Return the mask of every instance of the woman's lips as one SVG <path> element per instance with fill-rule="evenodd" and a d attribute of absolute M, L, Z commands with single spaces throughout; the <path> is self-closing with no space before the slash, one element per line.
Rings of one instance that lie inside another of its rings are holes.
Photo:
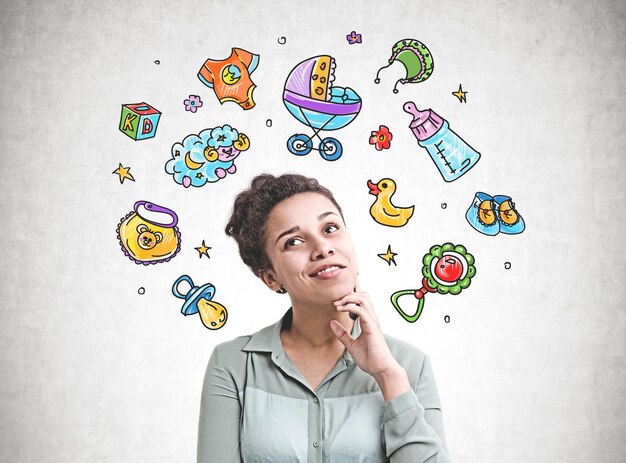
<path fill-rule="evenodd" d="M 325 279 L 331 279 L 337 276 L 345 267 L 338 265 L 327 265 L 318 269 L 309 275 L 314 278 Z"/>

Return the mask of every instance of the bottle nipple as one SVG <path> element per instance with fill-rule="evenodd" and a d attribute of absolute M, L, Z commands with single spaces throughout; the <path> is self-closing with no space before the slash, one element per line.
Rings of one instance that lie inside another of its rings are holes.
<path fill-rule="evenodd" d="M 403 106 L 403 110 L 413 116 L 413 119 L 409 126 L 418 140 L 426 140 L 436 133 L 441 127 L 442 127 L 444 120 L 431 109 L 419 110 L 416 106 L 414 102 L 406 102 Z"/>
<path fill-rule="evenodd" d="M 413 121 L 419 120 L 423 120 L 427 119 L 430 112 L 429 110 L 421 111 L 416 107 L 415 103 L 411 102 L 406 102 L 403 106 L 403 110 L 408 113 L 413 115 Z"/>

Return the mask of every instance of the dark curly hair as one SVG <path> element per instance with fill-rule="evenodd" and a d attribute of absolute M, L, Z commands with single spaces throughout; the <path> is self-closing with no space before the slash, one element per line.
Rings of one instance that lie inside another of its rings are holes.
<path fill-rule="evenodd" d="M 235 200 L 231 216 L 225 228 L 225 233 L 234 238 L 237 242 L 242 260 L 252 271 L 255 275 L 260 276 L 262 271 L 272 267 L 265 252 L 266 230 L 266 224 L 271 211 L 278 204 L 284 200 L 296 194 L 310 192 L 318 193 L 328 198 L 335 206 L 343 218 L 342 210 L 330 190 L 324 187 L 315 179 L 296 174 L 285 174 L 277 177 L 270 174 L 260 174 L 252 179 L 250 187 L 238 194 Z"/>

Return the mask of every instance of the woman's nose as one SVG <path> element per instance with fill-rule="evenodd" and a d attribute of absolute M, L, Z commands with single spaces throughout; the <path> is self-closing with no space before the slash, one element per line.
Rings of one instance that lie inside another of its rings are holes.
<path fill-rule="evenodd" d="M 312 260 L 319 260 L 331 255 L 335 252 L 331 244 L 326 238 L 320 237 L 313 243 L 315 244 L 312 253 Z"/>

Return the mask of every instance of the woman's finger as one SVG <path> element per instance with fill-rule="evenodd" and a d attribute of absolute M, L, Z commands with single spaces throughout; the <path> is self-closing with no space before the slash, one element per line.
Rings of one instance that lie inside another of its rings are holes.
<path fill-rule="evenodd" d="M 336 307 L 337 310 L 342 312 L 349 311 L 353 313 L 358 316 L 369 316 L 369 315 L 365 309 L 361 305 L 353 303 L 346 303 L 348 304 L 343 304 Z"/>
<path fill-rule="evenodd" d="M 376 317 L 364 307 L 360 305 L 349 303 L 341 306 L 337 306 L 337 310 L 341 312 L 347 311 L 351 312 L 360 318 L 360 324 L 363 332 L 369 332 L 380 331 L 379 323 Z"/>
<path fill-rule="evenodd" d="M 337 305 L 343 305 L 349 303 L 355 303 L 361 305 L 367 305 L 369 309 L 372 304 L 367 293 L 359 292 L 354 292 L 356 293 L 351 293 L 334 302 L 336 306 Z"/>
<path fill-rule="evenodd" d="M 341 323 L 336 320 L 331 320 L 330 325 L 331 329 L 335 335 L 345 347 L 349 350 L 354 340 L 351 336 L 349 332 L 345 329 Z"/>
<path fill-rule="evenodd" d="M 378 322 L 377 316 L 370 298 L 369 297 L 368 293 L 362 292 L 358 293 L 352 293 L 333 303 L 337 306 L 349 304 L 355 304 L 365 309 L 370 316 L 374 321 Z"/>

